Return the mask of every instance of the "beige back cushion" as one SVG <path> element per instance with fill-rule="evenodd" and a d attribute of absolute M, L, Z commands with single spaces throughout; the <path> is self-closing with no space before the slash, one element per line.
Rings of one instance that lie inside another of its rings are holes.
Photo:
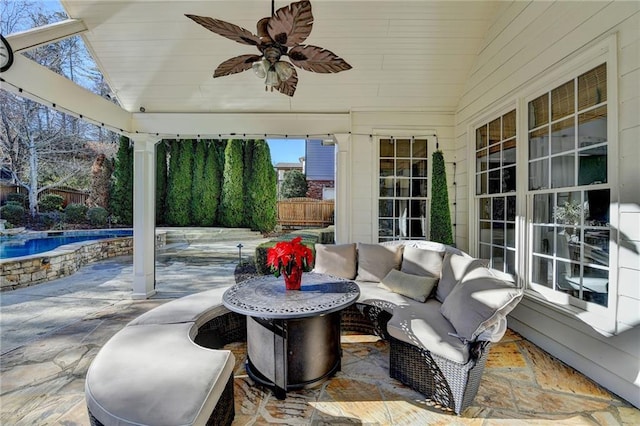
<path fill-rule="evenodd" d="M 331 245 L 321 244 L 315 244 L 316 255 L 315 260 L 314 272 L 325 274 L 348 279 L 354 279 L 356 276 L 356 243 L 350 244 Z"/>
<path fill-rule="evenodd" d="M 358 261 L 357 280 L 362 281 L 381 282 L 386 275 L 393 269 L 399 269 L 402 258 L 402 246 L 393 247 L 389 247 L 378 244 L 373 244 L 357 243 Z"/>
<path fill-rule="evenodd" d="M 432 250 L 427 250 L 409 246 L 404 246 L 401 271 L 408 274 L 425 276 L 440 277 L 443 264 L 443 260 L 444 252 L 440 252 Z"/>

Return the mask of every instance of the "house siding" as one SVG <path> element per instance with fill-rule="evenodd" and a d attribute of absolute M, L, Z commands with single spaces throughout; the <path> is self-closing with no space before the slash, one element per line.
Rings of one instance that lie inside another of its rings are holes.
<path fill-rule="evenodd" d="M 462 174 L 473 170 L 473 162 L 469 161 L 469 145 L 475 140 L 469 129 L 484 115 L 498 111 L 505 105 L 516 106 L 529 91 L 540 86 L 548 73 L 561 69 L 568 60 L 611 37 L 616 37 L 617 80 L 618 90 L 617 105 L 611 105 L 610 120 L 617 120 L 617 141 L 610 141 L 617 180 L 613 180 L 612 197 L 616 205 L 612 206 L 612 225 L 618 223 L 617 265 L 612 263 L 612 277 L 619 277 L 612 286 L 617 295 L 614 324 L 611 333 L 597 332 L 593 326 L 582 321 L 580 316 L 555 307 L 530 291 L 511 315 L 509 325 L 536 344 L 635 405 L 640 406 L 640 224 L 640 169 L 638 165 L 640 158 L 640 57 L 640 2 L 514 2 L 503 8 L 490 28 L 469 78 L 455 117 L 455 157 Z M 472 178 L 459 176 L 458 181 L 458 227 L 456 237 L 459 247 L 474 253 L 476 242 L 469 222 L 474 220 L 469 211 L 469 202 L 473 202 Z"/>

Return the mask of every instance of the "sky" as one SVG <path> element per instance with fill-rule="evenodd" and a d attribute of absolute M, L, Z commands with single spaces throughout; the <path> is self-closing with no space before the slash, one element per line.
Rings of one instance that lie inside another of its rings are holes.
<path fill-rule="evenodd" d="M 271 158 L 274 165 L 282 162 L 295 163 L 299 162 L 299 158 L 305 156 L 305 141 L 300 139 L 268 139 L 267 142 L 270 148 Z"/>

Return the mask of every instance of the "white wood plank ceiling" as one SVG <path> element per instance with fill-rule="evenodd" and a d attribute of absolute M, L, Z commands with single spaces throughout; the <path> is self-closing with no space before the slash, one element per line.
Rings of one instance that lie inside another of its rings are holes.
<path fill-rule="evenodd" d="M 190 14 L 208 16 L 236 24 L 256 33 L 256 21 L 271 14 L 271 1 L 265 0 L 153 1 L 61 0 L 71 18 L 81 19 L 88 28 L 83 37 L 123 108 L 135 113 L 143 106 L 147 112 L 213 113 L 344 113 L 357 110 L 417 110 L 454 111 L 463 92 L 465 83 L 500 3 L 484 1 L 365 1 L 311 0 L 315 24 L 306 43 L 329 49 L 349 62 L 354 69 L 336 74 L 318 74 L 298 69 L 298 88 L 293 98 L 274 92 L 265 92 L 264 85 L 250 70 L 239 74 L 213 79 L 213 70 L 226 59 L 243 54 L 258 53 L 257 49 L 228 40 L 205 29 L 184 16 Z M 290 3 L 277 0 L 276 9 Z"/>

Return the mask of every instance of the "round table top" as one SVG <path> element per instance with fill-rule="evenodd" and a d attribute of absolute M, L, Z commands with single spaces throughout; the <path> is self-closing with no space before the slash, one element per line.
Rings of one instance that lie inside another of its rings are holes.
<path fill-rule="evenodd" d="M 300 290 L 286 290 L 283 277 L 277 278 L 271 275 L 263 276 L 238 283 L 226 290 L 223 296 L 223 303 L 228 309 L 241 314 L 255 317 L 277 319 L 287 319 L 317 316 L 341 310 L 354 303 L 358 299 L 360 292 L 359 288 L 355 282 L 346 280 L 323 274 L 304 273 Z"/>

